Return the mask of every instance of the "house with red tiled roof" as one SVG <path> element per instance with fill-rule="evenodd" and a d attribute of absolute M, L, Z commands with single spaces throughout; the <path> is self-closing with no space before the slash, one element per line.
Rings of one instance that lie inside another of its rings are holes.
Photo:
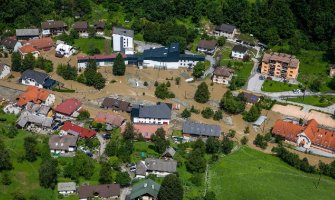
<path fill-rule="evenodd" d="M 66 121 L 63 126 L 61 130 L 62 131 L 67 133 L 68 134 L 76 136 L 79 136 L 83 138 L 90 138 L 95 136 L 96 135 L 96 131 L 84 128 L 80 126 L 74 124 L 69 121 Z"/>
<path fill-rule="evenodd" d="M 67 99 L 60 104 L 55 108 L 56 116 L 56 118 L 58 118 L 65 121 L 66 120 L 74 119 L 74 118 L 78 117 L 81 107 L 82 103 L 78 100 L 74 98 L 70 98 L 72 99 Z"/>
<path fill-rule="evenodd" d="M 38 57 L 40 53 L 37 49 L 30 44 L 26 44 L 28 45 L 25 45 L 19 48 L 19 50 L 18 50 L 22 58 L 26 57 L 24 56 L 30 53 L 36 58 L 38 58 Z"/>
<path fill-rule="evenodd" d="M 168 126 L 164 125 L 146 124 L 133 124 L 135 132 L 138 134 L 140 134 L 145 138 L 143 139 L 150 140 L 152 136 L 153 135 L 154 135 L 157 130 L 157 129 L 162 128 L 167 132 L 168 130 Z"/>
<path fill-rule="evenodd" d="M 105 129 L 112 129 L 114 127 L 119 127 L 123 125 L 126 121 L 127 120 L 123 117 L 122 116 L 109 114 L 110 113 L 99 112 L 94 119 L 95 122 L 97 123 L 106 124 L 108 128 Z"/>
<path fill-rule="evenodd" d="M 307 123 L 303 125 L 299 125 L 299 124 L 291 121 L 279 120 L 276 122 L 272 130 L 272 134 L 280 136 L 286 139 L 285 141 L 300 147 L 307 149 L 313 149 L 323 151 L 329 153 L 335 153 L 335 130 L 319 125 L 315 119 L 310 119 Z"/>
<path fill-rule="evenodd" d="M 21 107 L 26 105 L 29 102 L 31 102 L 35 104 L 43 104 L 48 106 L 52 106 L 55 101 L 55 95 L 50 93 L 48 90 L 40 88 L 33 86 L 28 86 L 25 92 L 20 95 L 17 99 L 16 105 Z"/>

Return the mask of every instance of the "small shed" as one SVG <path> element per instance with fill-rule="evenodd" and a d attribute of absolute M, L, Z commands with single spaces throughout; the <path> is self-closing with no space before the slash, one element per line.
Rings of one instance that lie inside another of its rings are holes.
<path fill-rule="evenodd" d="M 259 117 L 253 124 L 253 126 L 255 126 L 259 127 L 266 121 L 267 117 L 262 115 L 262 116 Z"/>

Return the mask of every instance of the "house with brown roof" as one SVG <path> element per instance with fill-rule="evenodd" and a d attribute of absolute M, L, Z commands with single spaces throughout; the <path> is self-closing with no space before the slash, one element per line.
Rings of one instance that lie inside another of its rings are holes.
<path fill-rule="evenodd" d="M 215 40 L 200 40 L 199 44 L 198 45 L 197 50 L 198 52 L 202 52 L 208 54 L 213 55 L 216 49 L 217 45 L 217 41 Z"/>
<path fill-rule="evenodd" d="M 228 85 L 232 78 L 234 73 L 234 70 L 226 67 L 218 67 L 214 70 L 212 80 L 215 83 L 223 84 Z"/>
<path fill-rule="evenodd" d="M 264 75 L 282 78 L 287 79 L 296 79 L 298 75 L 300 62 L 295 56 L 283 53 L 271 52 L 273 53 L 265 53 L 262 60 L 261 67 L 261 73 Z"/>
<path fill-rule="evenodd" d="M 329 75 L 330 77 L 334 77 L 335 75 L 335 64 L 331 64 L 333 65 L 330 65 L 329 70 Z"/>
<path fill-rule="evenodd" d="M 73 29 L 77 31 L 78 32 L 80 37 L 88 37 L 88 30 L 89 26 L 87 21 L 78 21 L 73 24 Z"/>
<path fill-rule="evenodd" d="M 101 107 L 107 109 L 111 109 L 115 111 L 127 112 L 131 112 L 132 108 L 130 103 L 125 101 L 114 98 L 108 97 L 106 97 L 103 101 Z"/>
<path fill-rule="evenodd" d="M 18 50 L 22 58 L 24 58 L 27 54 L 31 53 L 34 57 L 35 58 L 37 59 L 39 57 L 40 53 L 37 49 L 30 44 L 27 44 L 27 45 L 20 47 Z"/>
<path fill-rule="evenodd" d="M 1 49 L 5 52 L 9 52 L 9 53 L 13 52 L 17 52 L 20 47 L 22 47 L 21 41 L 20 43 L 18 40 L 14 37 L 16 36 L 11 36 L 13 37 L 8 37 L 0 41 L 0 49 Z"/>
<path fill-rule="evenodd" d="M 218 37 L 222 36 L 226 38 L 232 39 L 234 38 L 236 33 L 237 33 L 237 30 L 235 26 L 230 24 L 224 24 L 223 22 L 223 24 L 216 26 L 214 32 L 213 32 L 215 36 L 219 36 Z"/>
<path fill-rule="evenodd" d="M 102 185 L 84 185 L 79 187 L 78 191 L 79 199 L 82 200 L 93 199 L 97 198 L 102 199 L 118 199 L 120 195 L 120 185 L 118 184 L 104 184 Z"/>
<path fill-rule="evenodd" d="M 42 32 L 42 36 L 48 36 L 57 34 L 65 32 L 67 29 L 67 23 L 66 25 L 63 21 L 59 21 L 49 20 L 48 21 L 42 22 L 41 25 Z"/>
<path fill-rule="evenodd" d="M 61 135 L 63 136 L 57 135 L 52 135 L 50 136 L 48 144 L 49 144 L 50 152 L 53 154 L 63 154 L 76 151 L 77 145 L 78 136 L 68 135 Z"/>
<path fill-rule="evenodd" d="M 73 119 L 77 117 L 81 113 L 78 111 L 80 111 L 82 103 L 78 100 L 74 98 L 70 98 L 72 99 L 67 99 L 57 106 L 55 109 L 56 114 L 55 117 L 60 119 L 64 121 Z"/>
<path fill-rule="evenodd" d="M 122 126 L 126 121 L 126 119 L 124 117 L 117 115 L 114 114 L 114 115 L 107 113 L 102 112 L 98 112 L 98 113 L 94 119 L 95 122 L 98 123 L 105 124 L 107 125 L 106 129 L 109 130 L 107 129 L 111 130 L 113 128 Z"/>
<path fill-rule="evenodd" d="M 16 105 L 20 107 L 22 107 L 26 106 L 27 103 L 31 102 L 35 104 L 41 104 L 49 106 L 52 106 L 55 101 L 55 95 L 50 93 L 48 90 L 40 88 L 33 86 L 28 86 L 25 92 L 20 95 L 17 99 Z"/>
<path fill-rule="evenodd" d="M 54 42 L 51 37 L 44 37 L 46 38 L 41 38 L 29 40 L 29 41 L 24 44 L 29 44 L 33 46 L 35 48 L 40 51 L 42 50 L 46 51 L 51 49 L 54 45 Z"/>
<path fill-rule="evenodd" d="M 313 151 L 313 150 L 320 151 L 328 153 L 333 154 L 335 153 L 335 130 L 319 125 L 315 119 L 311 119 L 305 124 L 301 125 L 297 122 L 293 121 L 278 120 L 274 125 L 272 130 L 272 134 L 280 136 L 285 139 L 286 142 L 290 143 L 303 148 Z"/>
<path fill-rule="evenodd" d="M 105 22 L 101 21 L 98 21 L 94 23 L 94 27 L 96 31 L 96 35 L 99 36 L 103 36 L 104 34 L 105 26 Z"/>
<path fill-rule="evenodd" d="M 247 103 L 251 104 L 255 104 L 259 102 L 261 98 L 259 95 L 252 94 L 252 93 L 243 92 L 242 95 Z"/>
<path fill-rule="evenodd" d="M 231 57 L 235 59 L 241 59 L 246 58 L 244 57 L 248 55 L 247 51 L 248 53 L 248 48 L 240 44 L 236 45 L 235 45 L 232 50 Z"/>

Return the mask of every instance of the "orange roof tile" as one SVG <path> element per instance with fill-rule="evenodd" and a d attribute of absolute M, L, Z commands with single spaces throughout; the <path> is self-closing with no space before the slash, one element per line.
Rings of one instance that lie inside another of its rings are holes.
<path fill-rule="evenodd" d="M 45 37 L 47 38 L 33 39 L 28 41 L 28 43 L 32 45 L 34 47 L 38 49 L 43 49 L 52 47 L 54 45 L 54 41 L 49 37 Z"/>
<path fill-rule="evenodd" d="M 50 94 L 48 90 L 43 89 L 32 86 L 28 86 L 25 92 L 20 95 L 17 99 L 17 103 L 15 103 L 19 106 L 23 106 L 27 104 L 29 102 L 33 102 L 37 104 L 39 104 L 46 100 Z"/>
<path fill-rule="evenodd" d="M 304 129 L 303 127 L 297 124 L 293 124 L 292 122 L 289 122 L 281 120 L 277 120 L 274 125 L 272 131 L 273 134 L 279 135 L 288 139 L 295 141 L 298 134 L 302 132 Z"/>
<path fill-rule="evenodd" d="M 32 46 L 32 45 L 29 44 L 24 46 L 20 48 L 19 47 L 19 51 L 23 54 L 25 54 L 32 53 L 38 51 L 37 49 Z"/>

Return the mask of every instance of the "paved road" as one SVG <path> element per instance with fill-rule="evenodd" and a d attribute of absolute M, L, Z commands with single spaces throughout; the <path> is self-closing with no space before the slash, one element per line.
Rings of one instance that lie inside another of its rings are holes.
<path fill-rule="evenodd" d="M 96 135 L 100 143 L 100 151 L 99 152 L 100 156 L 102 156 L 105 150 L 107 144 L 105 139 L 104 141 L 104 139 L 101 134 L 97 133 L 99 134 Z"/>
<path fill-rule="evenodd" d="M 131 191 L 131 188 L 127 187 L 128 188 L 123 188 L 121 189 L 120 200 L 125 200 L 127 195 L 129 195 Z"/>
<path fill-rule="evenodd" d="M 205 59 L 210 62 L 210 66 L 204 73 L 203 78 L 209 76 L 207 75 L 212 75 L 215 69 L 214 68 L 216 64 L 216 61 L 214 57 L 207 55 L 206 55 Z"/>

